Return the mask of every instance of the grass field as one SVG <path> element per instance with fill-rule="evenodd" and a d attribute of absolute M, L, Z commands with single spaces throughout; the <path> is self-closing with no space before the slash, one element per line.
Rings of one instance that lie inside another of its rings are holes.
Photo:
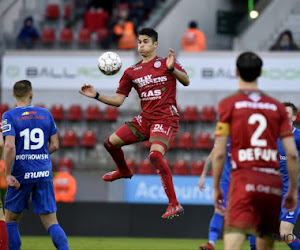
<path fill-rule="evenodd" d="M 198 246 L 201 244 L 205 244 L 208 240 L 190 239 L 183 239 L 149 238 L 127 238 L 105 237 L 68 237 L 69 244 L 71 250 L 198 250 Z M 42 237 L 44 236 L 35 237 L 23 236 L 21 250 L 54 250 L 56 249 L 53 245 L 50 237 Z M 284 243 L 277 243 L 275 249 L 289 249 Z M 219 240 L 216 246 L 216 250 L 220 250 L 223 249 L 223 241 Z M 245 244 L 243 249 L 247 250 L 249 249 L 248 240 Z"/>

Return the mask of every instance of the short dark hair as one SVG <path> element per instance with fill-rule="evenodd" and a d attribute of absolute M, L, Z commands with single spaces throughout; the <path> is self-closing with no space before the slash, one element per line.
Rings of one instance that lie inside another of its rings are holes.
<path fill-rule="evenodd" d="M 197 22 L 195 21 L 191 21 L 189 25 L 190 28 L 197 28 Z"/>
<path fill-rule="evenodd" d="M 296 116 L 297 116 L 297 108 L 293 103 L 289 102 L 283 102 L 283 104 L 287 107 L 291 107 L 293 112 L 293 115 Z"/>
<path fill-rule="evenodd" d="M 236 64 L 238 71 L 239 69 L 239 74 L 242 79 L 247 82 L 251 82 L 258 78 L 260 76 L 263 63 L 261 58 L 256 54 L 252 52 L 245 52 L 241 54 L 240 54 L 237 60 Z"/>
<path fill-rule="evenodd" d="M 140 30 L 139 30 L 138 34 L 139 36 L 141 35 L 145 35 L 149 37 L 151 37 L 151 38 L 153 41 L 154 42 L 158 41 L 158 34 L 154 29 L 150 28 L 144 28 Z"/>
<path fill-rule="evenodd" d="M 21 80 L 15 83 L 13 88 L 13 92 L 16 98 L 22 98 L 28 95 L 32 90 L 32 86 L 30 81 L 26 80 Z"/>

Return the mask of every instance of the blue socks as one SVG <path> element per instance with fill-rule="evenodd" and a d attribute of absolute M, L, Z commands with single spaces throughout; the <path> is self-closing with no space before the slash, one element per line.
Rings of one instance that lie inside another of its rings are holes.
<path fill-rule="evenodd" d="M 256 236 L 255 235 L 251 235 L 248 237 L 250 248 L 252 250 L 256 250 Z"/>
<path fill-rule="evenodd" d="M 290 247 L 290 249 L 295 250 L 296 250 L 300 249 L 300 242 L 298 238 L 296 240 L 298 241 L 295 241 L 287 245 Z"/>
<path fill-rule="evenodd" d="M 69 248 L 66 235 L 62 228 L 61 228 L 59 224 L 53 224 L 48 228 L 48 232 L 52 239 L 52 241 L 55 246 L 58 250 L 69 250 Z"/>
<path fill-rule="evenodd" d="M 6 223 L 7 231 L 8 231 L 9 245 L 9 250 L 20 250 L 21 244 L 21 240 L 17 222 L 8 222 L 10 223 Z"/>
<path fill-rule="evenodd" d="M 220 230 L 221 231 L 223 224 L 224 216 L 223 216 L 219 214 L 215 213 L 212 218 L 209 227 L 209 242 L 213 242 L 216 243 Z"/>

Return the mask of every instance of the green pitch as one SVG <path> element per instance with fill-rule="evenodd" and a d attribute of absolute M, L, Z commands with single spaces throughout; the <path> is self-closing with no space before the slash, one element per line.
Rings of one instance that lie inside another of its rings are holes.
<path fill-rule="evenodd" d="M 198 246 L 201 244 L 205 244 L 208 240 L 190 239 L 177 239 L 155 238 L 127 238 L 105 237 L 68 237 L 68 240 L 71 250 L 198 250 Z M 56 249 L 53 245 L 50 237 L 38 236 L 40 237 L 23 236 L 21 250 L 54 250 Z M 223 249 L 223 240 L 217 240 L 216 250 L 220 250 Z M 277 243 L 275 249 L 287 249 L 287 246 L 283 243 Z M 249 250 L 248 241 L 245 244 L 243 249 Z"/>

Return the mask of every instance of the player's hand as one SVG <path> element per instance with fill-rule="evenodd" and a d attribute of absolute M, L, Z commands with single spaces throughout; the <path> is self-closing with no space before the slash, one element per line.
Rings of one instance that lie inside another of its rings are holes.
<path fill-rule="evenodd" d="M 292 191 L 289 190 L 286 195 L 284 199 L 283 204 L 282 206 L 287 209 L 286 211 L 287 213 L 293 211 L 297 208 L 298 196 L 298 190 Z"/>
<path fill-rule="evenodd" d="M 205 177 L 201 175 L 200 180 L 199 178 L 198 184 L 200 191 L 203 191 L 205 188 L 204 184 L 205 182 Z"/>
<path fill-rule="evenodd" d="M 224 203 L 224 195 L 221 189 L 218 187 L 219 188 L 214 188 L 214 204 L 216 208 L 221 210 L 221 211 L 225 213 L 225 208 L 221 205 L 224 205 L 225 201 Z"/>
<path fill-rule="evenodd" d="M 95 98 L 97 92 L 96 91 L 92 85 L 88 84 L 83 84 L 83 86 L 82 86 L 80 91 L 79 89 L 79 93 L 86 96 L 91 98 Z"/>
<path fill-rule="evenodd" d="M 175 53 L 174 49 L 169 48 L 171 49 L 169 49 L 169 54 L 166 61 L 166 65 L 168 69 L 170 69 L 174 68 L 175 62 Z"/>
<path fill-rule="evenodd" d="M 11 175 L 6 175 L 6 179 L 8 186 L 15 187 L 13 188 L 19 189 L 20 185 L 19 181 L 13 176 Z"/>

